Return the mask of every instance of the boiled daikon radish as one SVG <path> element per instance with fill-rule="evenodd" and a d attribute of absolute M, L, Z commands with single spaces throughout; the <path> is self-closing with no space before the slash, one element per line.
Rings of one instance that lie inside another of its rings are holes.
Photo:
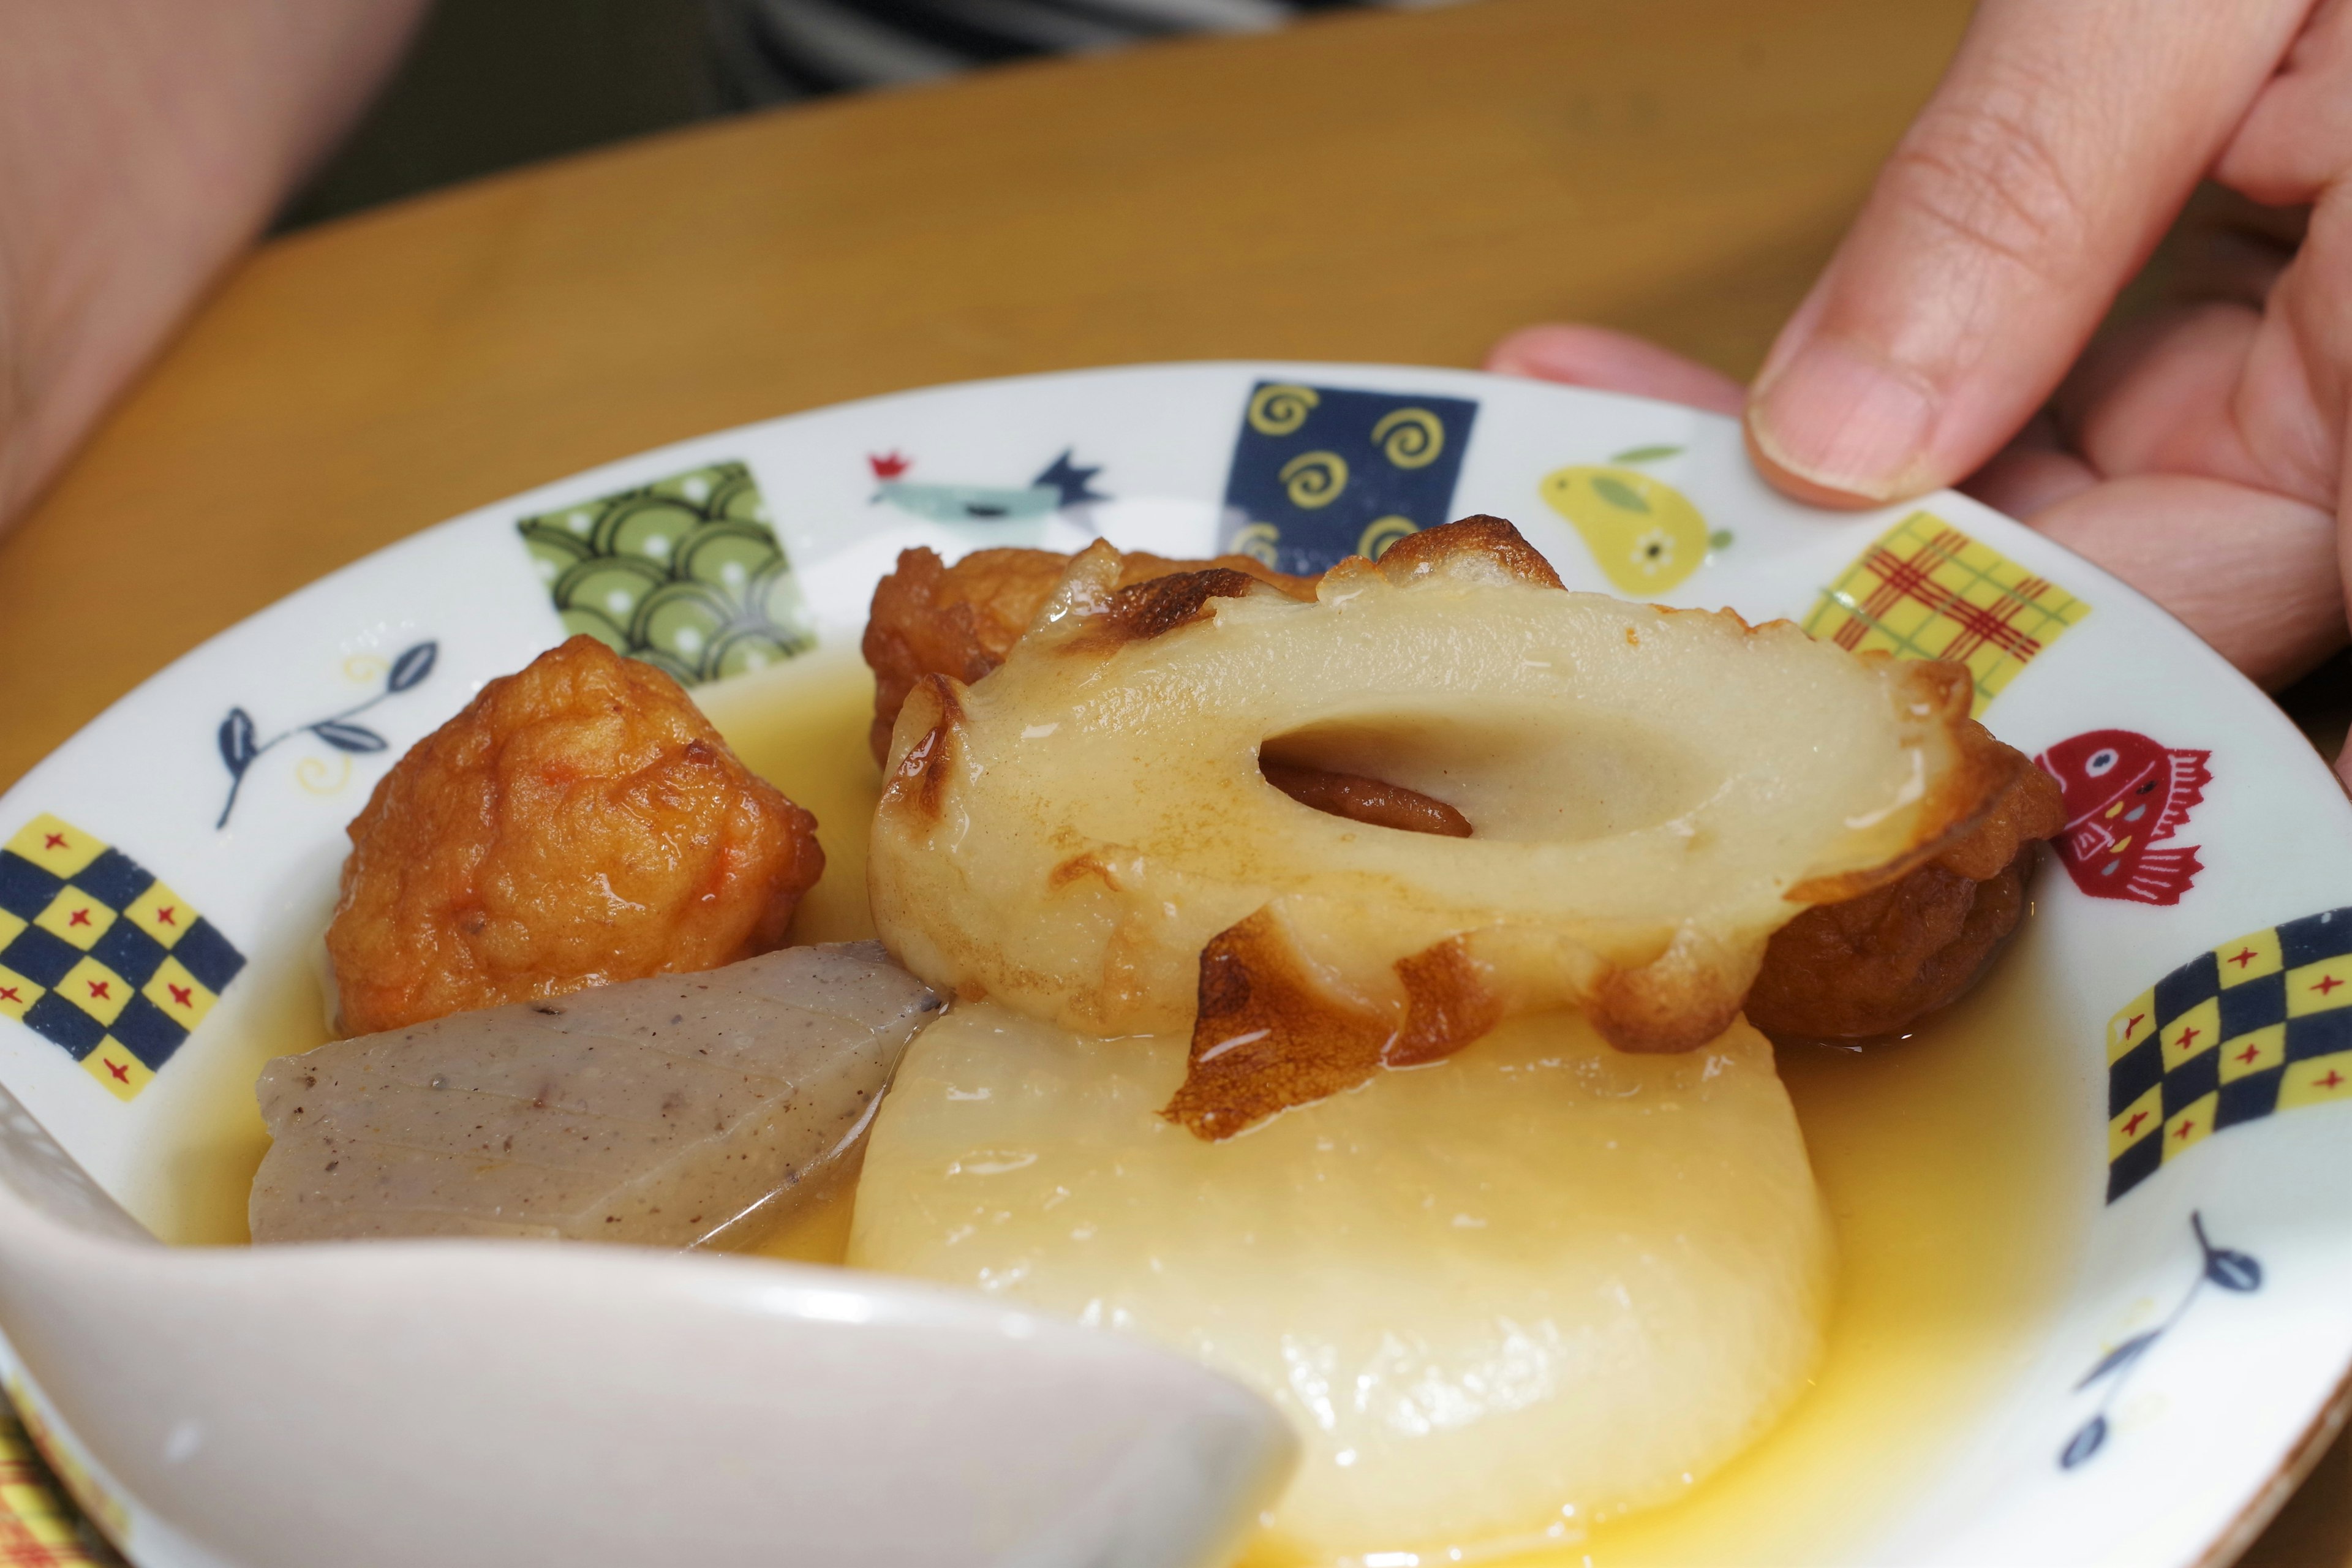
<path fill-rule="evenodd" d="M 1831 1232 L 1769 1044 L 1744 1023 L 1690 1054 L 1633 1057 L 1612 1050 L 1573 1013 L 1517 1018 L 1450 1059 L 1370 1081 L 1222 1142 L 1204 1142 L 1159 1114 L 1186 1073 L 1184 1037 L 1085 1037 L 993 1005 L 959 1005 L 914 1043 L 876 1122 L 856 1201 L 850 1262 L 965 1286 L 1165 1342 L 1238 1377 L 1283 1407 L 1307 1444 L 1304 1465 L 1273 1520 L 1276 1534 L 1317 1561 L 1381 1552 L 1422 1553 L 1576 1536 L 1591 1520 L 1671 1500 L 1703 1479 L 1769 1426 L 1802 1389 L 1822 1349 L 1832 1266 Z"/>

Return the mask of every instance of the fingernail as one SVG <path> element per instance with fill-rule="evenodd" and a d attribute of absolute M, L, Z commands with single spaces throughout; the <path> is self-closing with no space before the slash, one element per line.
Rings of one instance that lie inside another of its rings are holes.
<path fill-rule="evenodd" d="M 1780 467 L 1815 485 L 1884 500 L 1916 489 L 1937 411 L 1936 401 L 1925 384 L 1832 342 L 1817 340 L 1808 344 L 1758 389 L 1747 415 L 1750 435 L 1759 450 Z"/>

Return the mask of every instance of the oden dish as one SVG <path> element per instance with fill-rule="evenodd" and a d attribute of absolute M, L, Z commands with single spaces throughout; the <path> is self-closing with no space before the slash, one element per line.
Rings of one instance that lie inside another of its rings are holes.
<path fill-rule="evenodd" d="M 2004 807 L 2031 765 L 1970 721 L 1964 676 L 1953 667 L 1850 655 L 1796 629 L 1570 593 L 1507 523 L 1476 519 L 1405 539 L 1380 562 L 1343 562 L 1301 603 L 1236 572 L 1212 570 L 1118 587 L 1118 557 L 1099 544 L 1074 560 L 1035 626 L 982 684 L 929 676 L 898 715 L 868 869 L 875 921 L 890 950 L 930 984 L 1092 1034 L 1192 1032 L 1191 1068 L 1168 1113 L 1204 1137 L 1225 1137 L 1272 1112 L 1459 1049 L 1506 1017 L 1574 1005 L 1620 1050 L 1687 1051 L 1729 1027 L 1777 931 L 1805 910 L 1882 888 L 1990 832 L 1995 868 L 2019 852 Z M 1260 758 L 1402 784 L 1452 805 L 1473 826 L 1468 838 L 1389 830 L 1309 808 L 1267 783 Z"/>

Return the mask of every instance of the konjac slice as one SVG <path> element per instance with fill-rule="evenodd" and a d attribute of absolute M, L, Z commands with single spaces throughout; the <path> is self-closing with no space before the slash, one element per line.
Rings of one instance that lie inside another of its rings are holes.
<path fill-rule="evenodd" d="M 870 943 L 788 949 L 698 974 L 651 978 L 539 1002 L 466 1013 L 272 1060 L 257 1089 L 274 1142 L 255 1179 L 249 1214 L 256 1242 L 425 1235 L 544 1237 L 681 1246 L 719 1239 L 776 1218 L 856 1148 L 905 1044 L 940 1006 L 933 994 Z"/>
<path fill-rule="evenodd" d="M 1759 1435 L 1802 1389 L 1822 1342 L 1832 1252 L 1827 1222 L 1769 1044 L 1744 1024 L 1686 1055 L 1616 1053 L 1572 1012 L 1519 1017 L 1433 1067 L 1383 1075 L 1221 1142 L 1203 1142 L 1159 1114 L 1186 1073 L 1186 1037 L 1103 1038 L 1075 1035 L 993 1004 L 960 1005 L 914 1043 L 877 1120 L 859 1184 L 850 1262 L 966 1286 L 1164 1342 L 1240 1378 L 1283 1407 L 1307 1450 L 1273 1528 L 1299 1558 L 1451 1562 L 1450 1551 L 1575 1537 L 1592 1520 L 1681 1496 Z"/>

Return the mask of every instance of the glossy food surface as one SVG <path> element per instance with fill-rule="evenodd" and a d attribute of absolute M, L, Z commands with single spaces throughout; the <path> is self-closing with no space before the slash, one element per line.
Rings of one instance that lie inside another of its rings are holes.
<path fill-rule="evenodd" d="M 352 847 L 328 942 L 346 1030 L 371 1033 L 443 1016 L 660 973 L 704 970 L 782 945 L 797 902 L 824 866 L 811 816 L 748 770 L 670 677 L 583 635 L 541 656 L 517 674 L 490 681 L 463 711 L 413 748 L 382 781 L 350 829 Z"/>
<path fill-rule="evenodd" d="M 274 1141 L 255 1178 L 249 1220 L 257 1242 L 389 1236 L 531 1236 L 685 1247 L 782 1217 L 799 1191 L 820 1192 L 835 1163 L 852 1154 L 908 1038 L 936 1012 L 937 999 L 871 943 L 791 949 L 707 973 L 602 987 L 551 1001 L 472 1012 L 275 1059 L 262 1073 L 257 1093 Z"/>
<path fill-rule="evenodd" d="M 1307 1439 L 1307 1457 L 1272 1527 L 1310 1556 L 1575 1538 L 1591 1520 L 1676 1497 L 1760 1434 L 1797 1394 L 1821 1352 L 1832 1258 L 1828 1224 L 1769 1046 L 1744 1025 L 1698 1052 L 1645 1059 L 1615 1053 L 1571 1014 L 1525 1017 L 1435 1067 L 1382 1077 L 1220 1143 L 1205 1143 L 1157 1115 L 1184 1070 L 1182 1037 L 1086 1038 L 987 1004 L 957 1006 L 912 1047 L 877 1122 L 859 1190 L 849 1262 L 966 1285 L 1189 1349 L 1275 1399 Z"/>

